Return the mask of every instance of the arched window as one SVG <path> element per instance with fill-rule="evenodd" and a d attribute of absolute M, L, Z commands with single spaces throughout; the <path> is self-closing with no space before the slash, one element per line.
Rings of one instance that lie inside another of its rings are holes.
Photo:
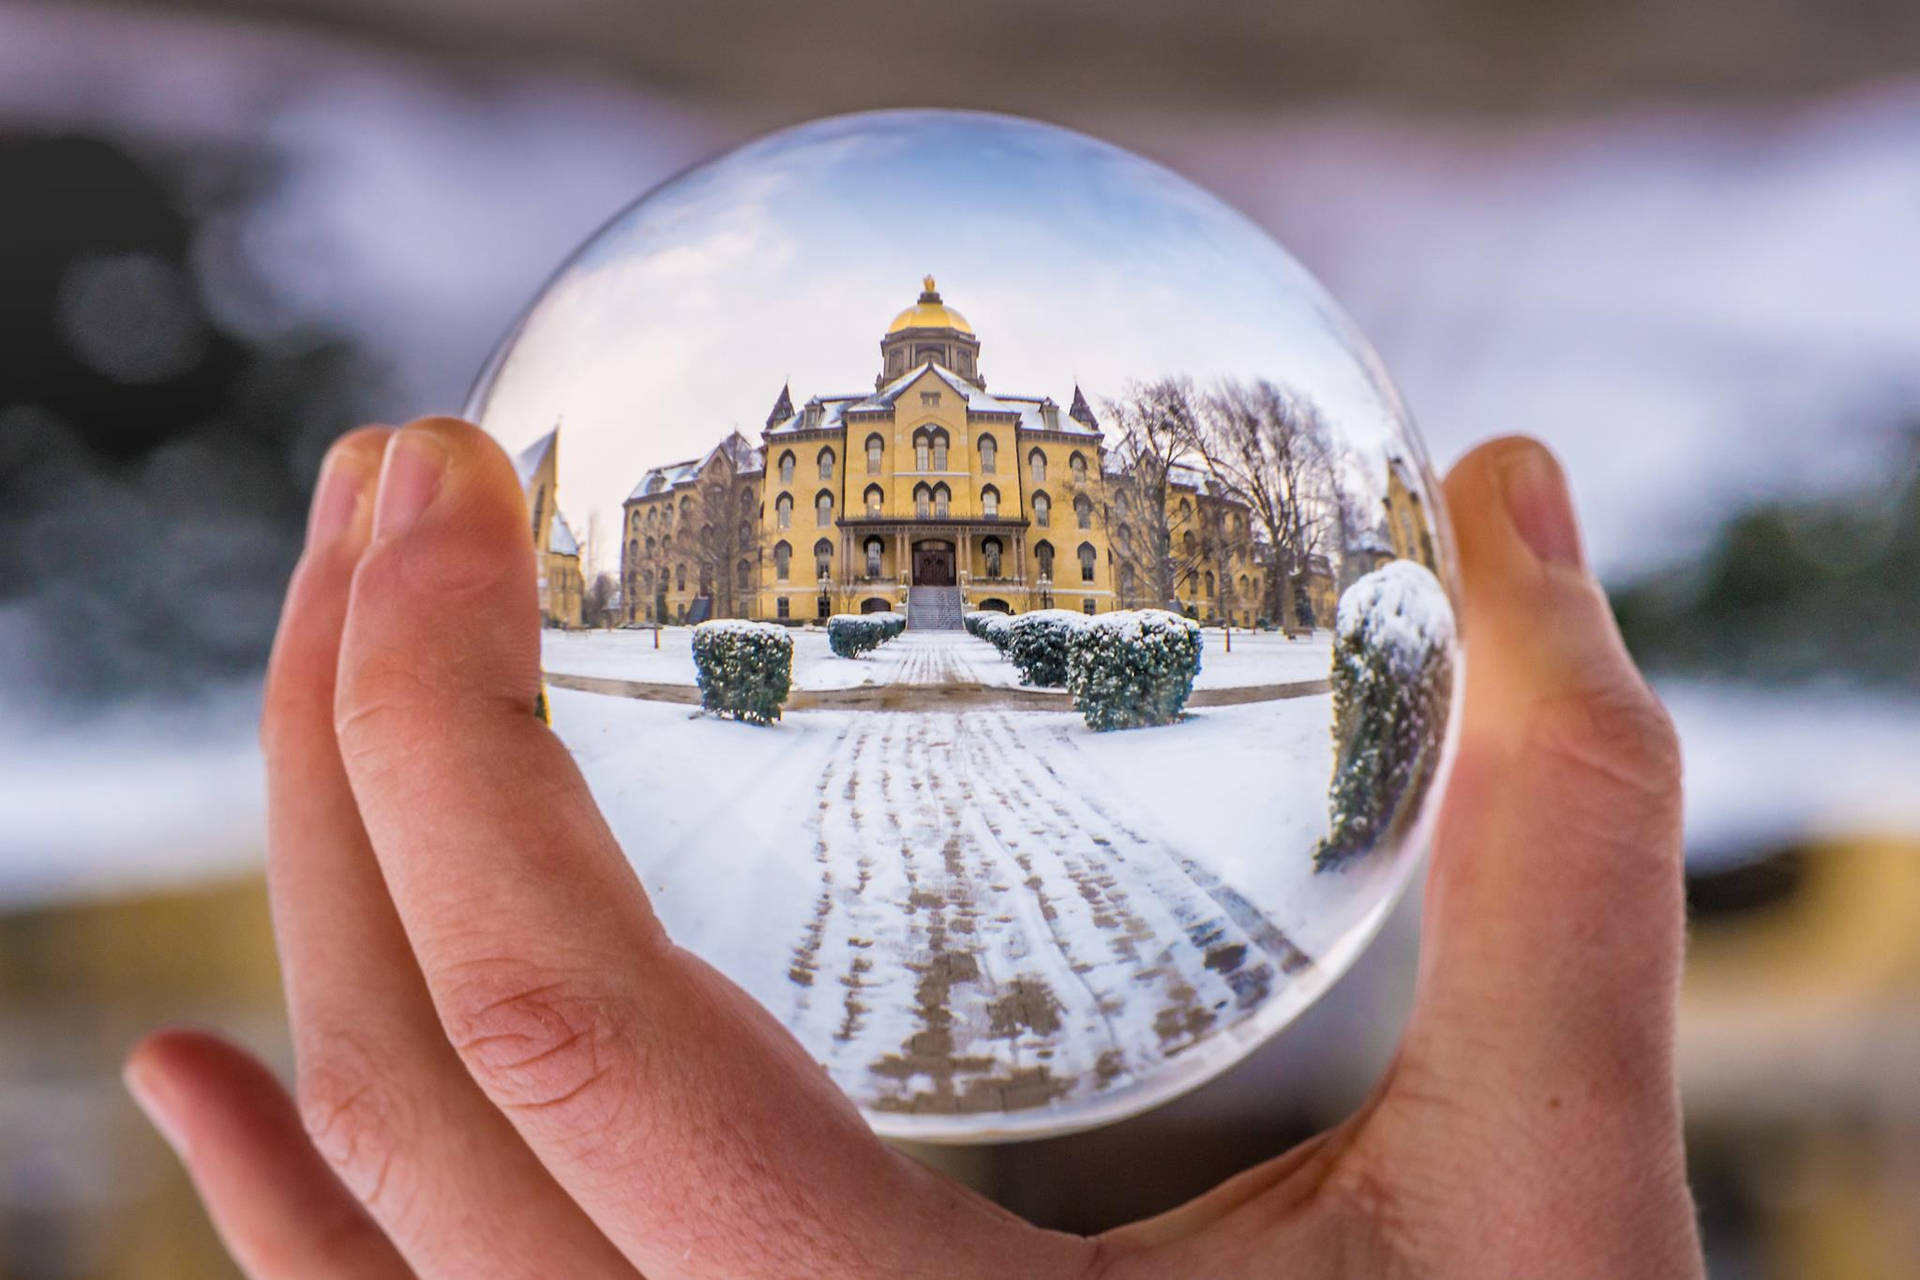
<path fill-rule="evenodd" d="M 1002 576 L 1002 543 L 998 538 L 990 537 L 983 540 L 982 547 L 986 577 L 996 579 Z"/>
<path fill-rule="evenodd" d="M 931 515 L 931 506 L 932 492 L 929 486 L 923 483 L 916 486 L 914 490 L 915 511 L 918 518 L 925 519 Z"/>
<path fill-rule="evenodd" d="M 941 430 L 936 430 L 931 434 L 932 464 L 932 470 L 943 471 L 948 468 L 948 452 L 949 438 L 946 432 Z"/>
<path fill-rule="evenodd" d="M 1215 575 L 1209 570 L 1205 575 L 1205 595 L 1210 599 L 1216 595 L 1216 586 Z"/>
<path fill-rule="evenodd" d="M 1036 447 L 1029 454 L 1030 483 L 1037 486 L 1046 483 L 1047 464 L 1044 452 Z"/>
<path fill-rule="evenodd" d="M 834 451 L 830 446 L 821 450 L 818 456 L 819 478 L 823 481 L 831 481 L 833 477 L 836 458 Z"/>
<path fill-rule="evenodd" d="M 982 434 L 978 440 L 978 446 L 980 469 L 983 474 L 995 474 L 997 467 L 997 443 L 991 434 Z"/>
<path fill-rule="evenodd" d="M 744 546 L 752 543 L 753 539 L 751 522 L 743 520 L 738 527 L 738 533 L 739 543 Z"/>
<path fill-rule="evenodd" d="M 923 471 L 931 469 L 931 439 L 930 434 L 923 430 L 915 433 L 913 439 L 916 470 Z"/>
<path fill-rule="evenodd" d="M 1119 584 L 1122 595 L 1130 598 L 1135 591 L 1136 583 L 1134 566 L 1128 562 L 1122 562 L 1119 571 Z"/>
<path fill-rule="evenodd" d="M 1187 498 L 1182 498 L 1179 505 L 1179 515 L 1180 519 L 1183 523 L 1191 519 L 1192 511 L 1192 507 L 1190 502 Z"/>
<path fill-rule="evenodd" d="M 1082 494 L 1075 498 L 1074 504 L 1077 526 L 1081 530 L 1092 529 L 1093 504 L 1086 495 Z"/>
<path fill-rule="evenodd" d="M 1076 551 L 1080 566 L 1081 581 L 1086 584 L 1095 581 L 1096 552 L 1091 543 L 1082 542 Z"/>
<path fill-rule="evenodd" d="M 946 518 L 950 512 L 950 505 L 951 491 L 945 483 L 935 485 L 932 492 L 934 515 L 939 518 Z"/>
<path fill-rule="evenodd" d="M 817 580 L 827 582 L 831 576 L 833 545 L 829 539 L 821 538 L 814 544 L 814 554 Z"/>
<path fill-rule="evenodd" d="M 791 528 L 792 521 L 793 501 L 791 494 L 782 493 L 776 501 L 776 519 L 777 527 L 783 530 Z"/>
<path fill-rule="evenodd" d="M 875 518 L 881 516 L 884 497 L 884 492 L 878 484 L 868 486 L 863 496 L 866 517 Z"/>
<path fill-rule="evenodd" d="M 867 438 L 865 443 L 867 474 L 876 475 L 881 473 L 884 450 L 884 438 L 878 433 L 872 433 Z"/>
<path fill-rule="evenodd" d="M 1251 584 L 1248 575 L 1242 574 L 1238 580 L 1238 594 L 1243 603 L 1247 601 L 1250 595 Z"/>
<path fill-rule="evenodd" d="M 1085 484 L 1087 477 L 1087 464 L 1085 456 L 1077 450 L 1070 454 L 1069 462 L 1071 477 L 1076 486 Z"/>
<path fill-rule="evenodd" d="M 989 485 L 982 489 L 981 493 L 982 515 L 991 518 L 996 518 L 999 513 L 999 493 L 996 487 Z"/>
<path fill-rule="evenodd" d="M 832 523 L 833 513 L 833 497 L 830 491 L 822 490 L 815 497 L 816 521 L 817 527 L 826 527 Z"/>
<path fill-rule="evenodd" d="M 879 578 L 882 574 L 882 557 L 884 546 L 883 541 L 878 537 L 871 537 L 863 544 L 866 558 L 866 573 L 869 578 Z"/>
<path fill-rule="evenodd" d="M 675 566 L 675 590 L 685 591 L 686 586 L 686 566 L 683 561 Z"/>
<path fill-rule="evenodd" d="M 679 505 L 679 515 L 683 520 L 691 517 L 691 497 L 683 495 L 680 500 Z"/>
<path fill-rule="evenodd" d="M 652 593 L 654 582 L 654 571 L 650 568 L 643 571 L 642 579 L 647 593 Z"/>
<path fill-rule="evenodd" d="M 667 534 L 661 536 L 660 543 L 660 550 L 663 555 L 670 553 L 672 544 L 671 534 Z"/>
<path fill-rule="evenodd" d="M 639 560 L 640 542 L 635 538 L 628 543 L 628 558 L 630 562 Z"/>
<path fill-rule="evenodd" d="M 790 577 L 790 568 L 792 551 L 790 545 L 783 540 L 775 544 L 773 555 L 776 577 L 780 581 L 788 581 Z"/>
<path fill-rule="evenodd" d="M 1034 550 L 1036 562 L 1041 576 L 1051 578 L 1053 569 L 1054 555 L 1054 549 L 1050 542 L 1042 540 L 1035 544 Z"/>
<path fill-rule="evenodd" d="M 1051 501 L 1048 495 L 1043 492 L 1034 493 L 1031 503 L 1034 523 L 1037 527 L 1045 528 L 1050 526 Z"/>
<path fill-rule="evenodd" d="M 743 559 L 736 564 L 736 590 L 745 591 L 750 588 L 751 576 L 751 565 L 749 561 Z"/>
<path fill-rule="evenodd" d="M 1193 531 L 1189 529 L 1182 535 L 1182 550 L 1185 555 L 1191 556 L 1195 554 L 1197 545 L 1197 540 Z"/>
<path fill-rule="evenodd" d="M 785 484 L 791 484 L 794 477 L 796 461 L 795 456 L 791 451 L 785 451 L 780 457 L 778 466 L 780 483 Z"/>

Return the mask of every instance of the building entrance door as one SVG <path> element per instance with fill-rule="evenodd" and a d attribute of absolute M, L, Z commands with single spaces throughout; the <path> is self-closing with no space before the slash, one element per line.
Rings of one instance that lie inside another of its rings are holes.
<path fill-rule="evenodd" d="M 913 584 L 921 586 L 952 586 L 956 584 L 954 545 L 949 541 L 925 540 L 914 544 Z"/>

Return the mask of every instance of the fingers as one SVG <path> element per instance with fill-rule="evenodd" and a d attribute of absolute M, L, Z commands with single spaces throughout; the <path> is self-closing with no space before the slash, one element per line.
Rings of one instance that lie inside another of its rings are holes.
<path fill-rule="evenodd" d="M 1535 442 L 1510 438 L 1481 447 L 1457 465 L 1446 486 L 1462 559 L 1467 683 L 1460 749 L 1438 829 L 1426 909 L 1421 997 L 1410 1045 L 1440 1054 L 1442 1045 L 1483 1056 L 1473 1069 L 1540 1083 L 1579 1069 L 1665 1098 L 1683 930 L 1678 746 L 1670 724 L 1625 652 L 1603 592 L 1586 570 L 1565 481 L 1553 457 Z"/>
<path fill-rule="evenodd" d="M 136 1048 L 125 1069 L 129 1090 L 184 1163 L 232 1257 L 251 1280 L 398 1280 L 411 1274 L 385 1236 L 307 1142 L 295 1106 L 271 1073 L 249 1055 L 211 1036 L 177 1030 L 153 1035 Z"/>
<path fill-rule="evenodd" d="M 306 550 L 290 586 L 268 678 L 262 732 L 269 782 L 269 884 L 299 1068 L 299 1096 L 312 1144 L 424 1275 L 519 1276 L 556 1266 L 570 1275 L 631 1275 L 618 1255 L 559 1190 L 506 1122 L 478 1092 L 447 1044 L 373 857 L 343 768 L 333 728 L 335 676 L 352 575 L 369 539 L 378 473 L 392 430 L 373 427 L 345 436 L 329 453 L 315 496 Z"/>
<path fill-rule="evenodd" d="M 527 513 L 514 472 L 499 448 L 470 426 L 437 419 L 406 428 L 389 449 L 371 545 L 358 566 L 341 656 L 335 718 L 348 775 L 385 878 L 446 1031 L 472 1076 L 596 1222 L 650 1278 L 787 1274 L 967 1276 L 1037 1264 L 1059 1275 L 1082 1244 L 1035 1232 L 887 1151 L 790 1036 L 739 990 L 669 943 L 563 746 L 533 715 L 538 678 L 538 621 Z"/>

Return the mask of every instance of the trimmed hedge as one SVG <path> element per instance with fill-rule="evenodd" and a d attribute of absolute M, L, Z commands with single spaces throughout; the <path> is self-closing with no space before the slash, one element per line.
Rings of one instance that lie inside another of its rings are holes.
<path fill-rule="evenodd" d="M 1011 616 L 991 612 L 980 618 L 978 636 L 992 644 L 1001 655 L 1006 655 L 1011 635 Z"/>
<path fill-rule="evenodd" d="M 1058 609 L 1027 612 L 1013 617 L 1007 624 L 1006 656 L 1018 668 L 1022 685 L 1056 688 L 1063 687 L 1067 679 L 1068 655 L 1073 636 L 1087 621 L 1087 615 Z"/>
<path fill-rule="evenodd" d="M 1444 587 L 1430 571 L 1412 560 L 1397 560 L 1357 580 L 1342 596 L 1337 609 L 1332 667 L 1335 767 L 1330 786 L 1330 828 L 1314 852 L 1316 871 L 1337 867 L 1395 837 L 1413 813 L 1431 781 L 1445 737 L 1452 693 L 1454 615 Z"/>
<path fill-rule="evenodd" d="M 726 619 L 701 622 L 692 629 L 691 646 L 704 710 L 760 725 L 780 720 L 782 707 L 790 692 L 793 643 L 787 629 L 773 623 Z"/>
<path fill-rule="evenodd" d="M 1071 636 L 1065 684 L 1089 728 L 1101 731 L 1171 723 L 1180 717 L 1201 664 L 1201 629 L 1194 621 L 1163 609 L 1110 612 L 1080 619 Z"/>
<path fill-rule="evenodd" d="M 835 614 L 827 620 L 828 646 L 837 657 L 854 658 L 901 634 L 906 626 L 906 618 L 899 613 L 885 612 L 860 615 Z"/>

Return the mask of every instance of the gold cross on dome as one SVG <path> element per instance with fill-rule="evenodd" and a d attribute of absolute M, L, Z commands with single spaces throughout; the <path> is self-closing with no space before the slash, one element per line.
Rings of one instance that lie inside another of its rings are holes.
<path fill-rule="evenodd" d="M 935 278 L 930 274 L 923 277 L 923 283 L 925 291 L 930 293 L 936 291 Z"/>

